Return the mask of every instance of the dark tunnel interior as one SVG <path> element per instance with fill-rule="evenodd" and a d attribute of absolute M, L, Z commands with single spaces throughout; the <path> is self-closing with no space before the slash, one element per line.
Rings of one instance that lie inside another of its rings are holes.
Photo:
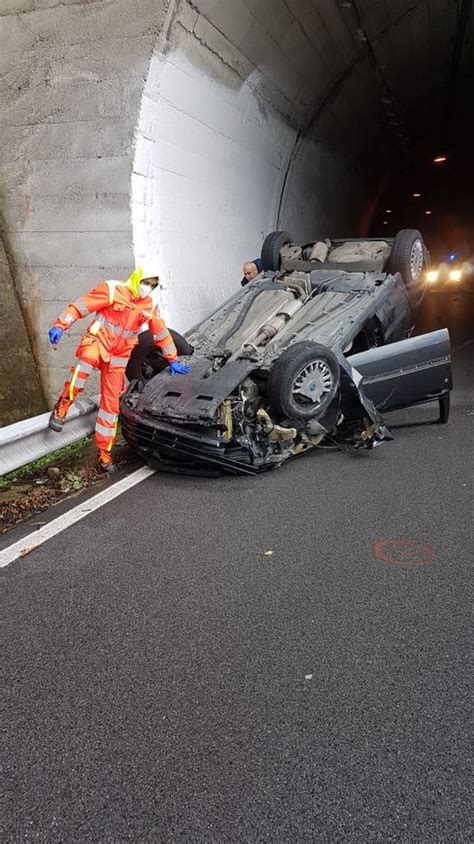
<path fill-rule="evenodd" d="M 451 56 L 447 74 L 424 92 L 417 93 L 411 107 L 395 118 L 400 144 L 399 155 L 394 158 L 372 221 L 371 234 L 393 236 L 400 228 L 413 227 L 422 231 L 434 261 L 441 261 L 450 254 L 462 260 L 471 260 L 474 255 L 474 171 L 472 141 L 474 130 L 474 112 L 472 106 L 472 93 L 474 81 L 474 46 L 472 32 L 472 0 L 461 0 L 456 4 L 456 25 L 450 41 Z M 419 81 L 414 67 L 412 83 L 415 92 Z"/>

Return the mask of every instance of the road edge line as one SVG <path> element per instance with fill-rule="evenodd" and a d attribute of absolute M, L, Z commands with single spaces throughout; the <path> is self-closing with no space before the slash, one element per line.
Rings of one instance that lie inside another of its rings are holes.
<path fill-rule="evenodd" d="M 156 470 L 149 467 L 144 466 L 81 503 L 49 522 L 38 530 L 31 533 L 11 545 L 0 551 L 0 568 L 4 568 L 17 559 L 22 557 L 42 546 L 45 542 L 122 494 L 131 488 L 154 474 Z"/>

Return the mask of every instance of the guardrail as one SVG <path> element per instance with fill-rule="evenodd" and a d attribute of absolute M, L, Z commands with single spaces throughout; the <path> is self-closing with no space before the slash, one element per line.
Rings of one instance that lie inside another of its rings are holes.
<path fill-rule="evenodd" d="M 70 411 L 62 432 L 58 433 L 51 430 L 48 426 L 49 412 L 29 419 L 23 420 L 0 429 L 0 476 L 4 475 L 51 453 L 80 439 L 93 431 L 97 414 L 99 397 L 95 395 L 92 399 L 86 398 L 77 399 Z"/>

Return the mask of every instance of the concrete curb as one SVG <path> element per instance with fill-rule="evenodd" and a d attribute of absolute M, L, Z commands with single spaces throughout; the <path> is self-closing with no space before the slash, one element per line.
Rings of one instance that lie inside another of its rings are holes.
<path fill-rule="evenodd" d="M 26 419 L 0 429 L 0 476 L 4 475 L 61 448 L 79 440 L 93 431 L 97 413 L 99 397 L 95 396 L 91 399 L 84 398 L 76 400 L 68 416 L 67 420 L 61 433 L 57 433 L 48 428 L 49 412 L 30 419 Z"/>

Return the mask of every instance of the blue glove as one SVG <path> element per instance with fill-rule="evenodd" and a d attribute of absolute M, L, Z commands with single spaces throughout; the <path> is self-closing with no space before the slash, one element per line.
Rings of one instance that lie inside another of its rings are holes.
<path fill-rule="evenodd" d="M 180 363 L 177 361 L 173 361 L 168 365 L 172 375 L 177 374 L 185 374 L 189 372 L 190 368 L 188 365 Z"/>
<path fill-rule="evenodd" d="M 63 334 L 63 329 L 59 327 L 54 327 L 49 330 L 49 337 L 50 343 L 54 346 L 58 344 Z"/>

